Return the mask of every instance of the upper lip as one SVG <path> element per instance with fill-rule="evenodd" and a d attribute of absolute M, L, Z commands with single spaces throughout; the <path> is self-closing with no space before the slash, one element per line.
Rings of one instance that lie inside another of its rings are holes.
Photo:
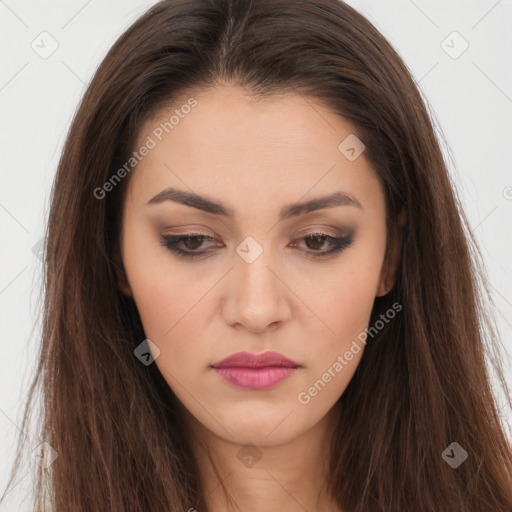
<path fill-rule="evenodd" d="M 235 353 L 222 360 L 212 365 L 213 368 L 242 367 L 256 368 L 269 367 L 288 367 L 292 368 L 299 367 L 299 363 L 292 360 L 279 353 L 272 351 L 268 351 L 258 354 L 244 351 Z"/>

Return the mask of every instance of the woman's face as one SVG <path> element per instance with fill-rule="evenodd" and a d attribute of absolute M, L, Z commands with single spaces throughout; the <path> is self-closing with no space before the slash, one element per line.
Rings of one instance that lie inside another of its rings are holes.
<path fill-rule="evenodd" d="M 196 95 L 144 125 L 135 152 L 146 145 L 147 151 L 131 174 L 123 211 L 122 254 L 128 284 L 119 283 L 122 290 L 135 300 L 147 338 L 157 347 L 155 363 L 177 397 L 200 426 L 231 442 L 276 445 L 291 440 L 320 422 L 343 393 L 359 363 L 363 350 L 358 338 L 367 326 L 375 297 L 386 293 L 391 285 L 385 261 L 385 197 L 379 181 L 365 159 L 364 148 L 354 135 L 352 126 L 310 98 L 289 94 L 258 101 L 248 98 L 239 87 L 219 87 Z M 294 362 L 283 363 L 279 356 L 256 363 L 251 359 L 222 365 L 222 361 L 239 351 L 259 354 L 272 350 Z M 348 350 L 353 358 L 344 357 Z"/>

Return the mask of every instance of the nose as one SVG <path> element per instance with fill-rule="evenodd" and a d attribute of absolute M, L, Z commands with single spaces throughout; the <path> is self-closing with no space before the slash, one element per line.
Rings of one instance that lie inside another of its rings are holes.
<path fill-rule="evenodd" d="M 290 291 L 287 287 L 284 278 L 268 256 L 265 250 L 256 260 L 249 263 L 237 255 L 235 257 L 235 267 L 228 275 L 228 279 L 226 283 L 222 314 L 226 323 L 232 327 L 258 333 L 269 331 L 286 322 L 291 317 Z"/>

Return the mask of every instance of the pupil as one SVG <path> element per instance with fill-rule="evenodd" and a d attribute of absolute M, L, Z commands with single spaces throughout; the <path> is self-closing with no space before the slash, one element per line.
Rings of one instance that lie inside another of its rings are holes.
<path fill-rule="evenodd" d="M 192 236 L 194 237 L 189 237 L 184 240 L 185 246 L 186 244 L 187 249 L 193 250 L 196 249 L 201 246 L 203 236 Z M 196 242 L 194 245 L 194 241 Z M 192 247 L 189 246 L 192 245 Z"/>
<path fill-rule="evenodd" d="M 321 236 L 312 236 L 306 238 L 306 244 L 307 244 L 309 248 L 316 249 L 322 248 L 321 247 L 323 243 L 323 237 Z M 308 242 L 309 241 L 310 241 L 313 240 L 313 246 L 312 248 Z M 316 240 L 316 244 L 315 242 Z"/>

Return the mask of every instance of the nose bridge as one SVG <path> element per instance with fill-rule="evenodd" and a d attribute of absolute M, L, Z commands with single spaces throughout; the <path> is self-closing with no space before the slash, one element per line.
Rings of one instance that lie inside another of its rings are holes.
<path fill-rule="evenodd" d="M 273 257 L 272 251 L 269 243 L 259 242 L 254 237 L 248 237 L 236 248 L 235 267 L 231 273 L 227 295 L 226 312 L 226 321 L 231 324 L 242 324 L 250 330 L 263 330 L 269 325 L 287 319 L 289 312 L 289 307 L 286 292 L 286 288 L 275 275 L 279 271 L 275 268 L 277 259 Z"/>
<path fill-rule="evenodd" d="M 253 261 L 249 263 L 242 259 L 237 262 L 236 271 L 238 282 L 237 289 L 239 293 L 240 300 L 244 299 L 247 302 L 264 298 L 270 299 L 276 296 L 275 275 L 268 269 L 273 266 L 270 260 L 270 251 L 266 251 Z"/>

